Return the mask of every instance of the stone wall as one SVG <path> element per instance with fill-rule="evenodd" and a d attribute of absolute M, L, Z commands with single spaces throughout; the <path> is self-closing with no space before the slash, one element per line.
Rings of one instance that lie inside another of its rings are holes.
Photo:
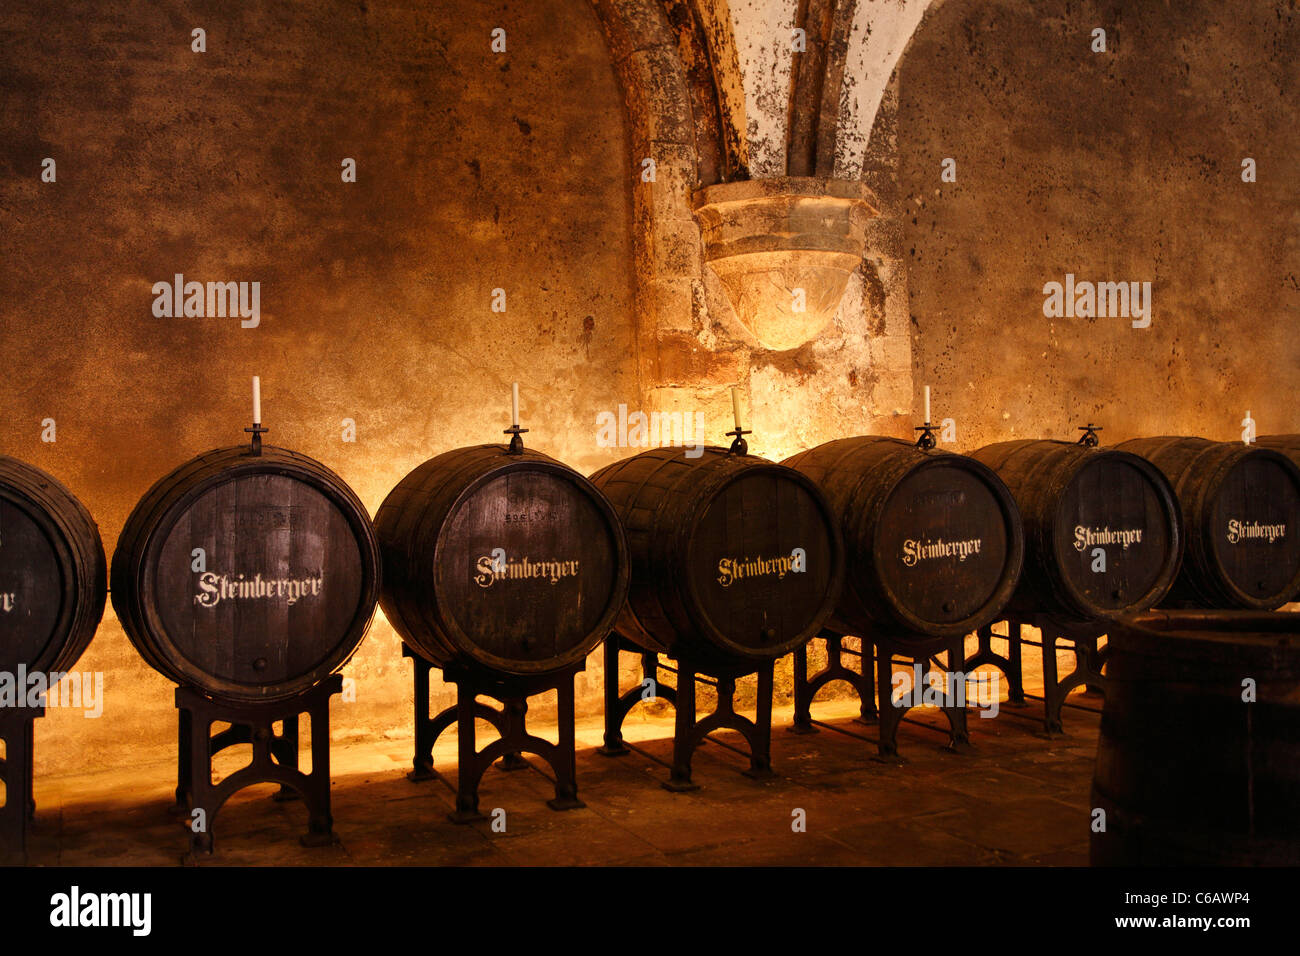
<path fill-rule="evenodd" d="M 519 380 L 528 442 L 588 473 L 628 452 L 596 446 L 597 411 L 639 404 L 635 362 L 629 160 L 622 101 L 600 24 L 589 5 L 556 0 L 501 4 L 279 3 L 20 3 L 0 10 L 0 324 L 0 402 L 6 413 L 3 452 L 44 468 L 69 485 L 96 517 L 110 555 L 129 510 L 157 478 L 204 450 L 242 442 L 250 417 L 250 377 L 261 375 L 267 441 L 316 457 L 351 483 L 372 513 L 401 477 L 426 458 L 453 447 L 502 440 L 512 380 Z M 63 770 L 156 757 L 174 745 L 170 686 L 139 659 L 110 610 L 78 670 L 105 671 L 108 700 L 99 721 L 54 711 L 39 726 L 41 764 Z M 336 736 L 410 734 L 410 668 L 382 614 L 346 673 L 358 681 L 358 702 L 337 708 Z M 244 329 L 236 318 L 157 318 L 151 286 L 178 273 L 194 280 L 260 281 L 260 326 Z M 584 706 L 599 706 L 598 670 L 583 676 Z M 40 182 L 44 157 L 55 159 L 56 183 Z M 495 27 L 506 29 L 506 53 L 489 48 Z M 356 183 L 342 182 L 343 159 L 357 160 Z M 206 30 L 206 53 L 191 52 L 195 27 Z M 56 420 L 56 442 L 40 441 L 45 418 Z M 506 312 L 491 311 L 496 288 L 506 290 Z M 356 442 L 344 442 L 344 419 L 355 421 Z"/>
<path fill-rule="evenodd" d="M 1061 0 L 948 0 L 929 9 L 898 69 L 897 148 L 914 347 L 915 390 L 931 384 L 937 414 L 956 418 L 959 449 L 1012 438 L 1069 437 L 1088 419 L 1104 425 L 1103 443 L 1140 435 L 1195 434 L 1237 440 L 1248 409 L 1262 433 L 1300 429 L 1293 401 L 1300 376 L 1294 317 L 1300 305 L 1298 241 L 1300 125 L 1296 120 L 1300 17 L 1296 4 L 1257 0 L 1229 5 L 1193 0 L 1174 4 L 1068 3 Z M 1081 281 L 1151 281 L 1153 306 L 1149 329 L 1122 317 L 1049 318 L 1044 315 L 1044 283 L 1064 281 L 1068 272 Z M 941 182 L 943 159 L 956 160 L 956 183 Z M 1094 28 L 1106 29 L 1106 52 L 1092 52 Z M 1257 182 L 1242 182 L 1244 158 L 1255 160 Z"/>

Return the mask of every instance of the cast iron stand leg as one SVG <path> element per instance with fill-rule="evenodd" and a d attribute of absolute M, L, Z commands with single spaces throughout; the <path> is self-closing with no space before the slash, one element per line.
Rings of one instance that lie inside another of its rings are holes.
<path fill-rule="evenodd" d="M 794 651 L 793 670 L 793 687 L 794 707 L 793 722 L 789 730 L 798 734 L 809 734 L 818 732 L 812 723 L 811 715 L 812 689 L 809 683 L 807 645 L 801 645 Z M 828 660 L 832 653 L 832 641 L 827 637 L 826 644 Z"/>
<path fill-rule="evenodd" d="M 1087 637 L 1076 638 L 1076 655 L 1079 664 L 1090 674 L 1100 674 L 1098 643 L 1099 635 L 1092 635 Z M 1085 693 L 1099 695 L 1104 694 L 1104 685 L 1094 680 L 1085 683 Z"/>
<path fill-rule="evenodd" d="M 1008 654 L 1009 666 L 1006 674 L 1008 681 L 1008 703 L 1022 707 L 1026 703 L 1023 687 L 1022 645 L 1022 623 L 1008 621 Z"/>
<path fill-rule="evenodd" d="M 673 792 L 682 792 L 699 789 L 691 780 L 691 758 L 696 745 L 696 672 L 693 666 L 679 659 L 677 663 L 677 690 L 675 704 L 675 725 L 672 766 L 669 780 L 661 785 Z"/>
<path fill-rule="evenodd" d="M 431 663 L 404 646 L 404 656 L 408 656 L 412 661 L 414 673 L 414 721 L 415 739 L 412 771 L 407 774 L 408 779 L 415 782 L 430 780 L 436 777 L 433 763 L 432 752 L 437 735 L 433 730 L 429 714 L 430 700 L 430 677 Z"/>
<path fill-rule="evenodd" d="M 300 738 L 299 715 L 295 713 L 291 716 L 283 719 L 283 730 L 279 740 L 272 740 L 271 747 L 281 765 L 295 771 L 299 771 L 299 752 Z M 282 783 L 272 798 L 278 802 L 290 802 L 300 799 L 301 795 L 294 788 Z M 313 755 L 315 753 L 313 732 Z"/>
<path fill-rule="evenodd" d="M 751 743 L 751 766 L 743 775 L 756 779 L 769 779 L 777 776 L 771 768 L 770 749 L 771 745 L 772 709 L 774 690 L 774 661 L 770 661 L 758 669 L 757 677 L 758 681 L 755 724 Z M 730 688 L 734 694 L 734 683 Z"/>
<path fill-rule="evenodd" d="M 1044 723 L 1047 734 L 1062 733 L 1061 713 L 1063 700 L 1058 674 L 1056 654 L 1056 635 L 1047 622 L 1043 622 L 1040 632 L 1043 658 L 1044 702 Z"/>
<path fill-rule="evenodd" d="M 547 804 L 554 810 L 564 810 L 582 808 L 586 806 L 577 796 L 576 763 L 575 695 L 574 684 L 576 676 L 576 672 L 560 678 L 557 689 L 558 752 L 553 763 L 555 773 L 556 797 Z"/>
<path fill-rule="evenodd" d="M 191 713 L 188 721 L 189 743 L 187 748 L 190 809 L 183 822 L 191 830 L 190 847 L 191 859 L 201 854 L 209 855 L 214 851 L 211 829 L 216 810 L 212 797 L 214 788 L 211 781 L 210 722 L 207 717 Z"/>
<path fill-rule="evenodd" d="M 0 709 L 0 738 L 5 744 L 5 756 L 0 759 L 0 778 L 5 788 L 5 803 L 0 808 L 0 864 L 25 864 L 27 860 L 27 843 L 28 831 L 34 815 L 33 784 L 34 754 L 34 720 L 44 715 L 44 707 L 30 708 L 20 706 Z"/>
<path fill-rule="evenodd" d="M 876 696 L 874 652 L 875 654 L 875 645 L 865 637 L 860 637 L 860 676 L 858 686 L 860 702 L 860 722 L 866 724 L 876 723 L 879 718 Z"/>
<path fill-rule="evenodd" d="M 189 710 L 178 705 L 178 756 L 177 787 L 175 793 L 175 802 L 171 809 L 172 814 L 183 816 L 188 815 L 192 791 L 191 777 L 192 771 L 191 737 L 192 731 L 191 726 L 192 716 Z"/>
<path fill-rule="evenodd" d="M 621 696 L 619 692 L 619 658 L 620 648 L 617 636 L 611 633 L 606 639 L 603 651 L 604 709 L 605 730 L 604 735 L 604 745 L 597 751 L 607 756 L 621 756 L 630 753 L 629 748 L 624 744 L 621 729 L 624 718 L 627 712 L 622 706 Z"/>
<path fill-rule="evenodd" d="M 338 842 L 332 828 L 329 722 L 330 695 L 326 693 L 310 708 L 312 768 L 306 779 L 307 787 L 304 793 L 308 804 L 309 816 L 309 832 L 300 838 L 300 844 L 309 847 L 325 846 Z M 293 732 L 293 770 L 298 771 L 298 714 L 291 717 Z M 285 720 L 285 733 L 289 732 L 290 720 Z"/>
<path fill-rule="evenodd" d="M 950 725 L 950 737 L 947 749 L 954 752 L 967 752 L 971 750 L 965 702 L 965 674 L 961 673 L 961 678 L 963 685 L 959 691 L 955 674 L 960 673 L 956 668 L 960 668 L 964 653 L 964 637 L 955 637 L 945 656 L 949 676 L 945 678 L 954 693 L 950 695 L 945 693 L 942 708 Z"/>
<path fill-rule="evenodd" d="M 463 823 L 485 819 L 478 809 L 478 783 L 481 773 L 476 745 L 476 719 L 475 694 L 463 681 L 457 681 L 457 711 L 458 757 L 456 811 L 449 815 L 452 822 Z"/>
<path fill-rule="evenodd" d="M 885 760 L 895 760 L 899 758 L 897 743 L 897 732 L 906 708 L 901 701 L 897 706 L 892 699 L 892 651 L 887 644 L 876 643 L 877 671 L 877 691 L 879 714 L 878 756 Z"/>

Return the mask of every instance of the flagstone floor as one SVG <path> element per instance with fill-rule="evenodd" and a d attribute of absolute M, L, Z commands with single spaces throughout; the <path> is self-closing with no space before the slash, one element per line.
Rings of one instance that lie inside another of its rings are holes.
<path fill-rule="evenodd" d="M 530 770 L 485 773 L 480 793 L 482 811 L 504 810 L 504 832 L 494 831 L 491 821 L 456 826 L 446 818 L 455 805 L 450 787 L 438 779 L 415 784 L 404 777 L 412 759 L 409 740 L 334 746 L 332 804 L 338 845 L 316 849 L 299 846 L 307 815 L 301 803 L 271 801 L 272 785 L 250 788 L 233 797 L 214 821 L 215 854 L 200 865 L 1087 865 L 1089 793 L 1099 721 L 1094 711 L 1066 710 L 1066 734 L 1048 738 L 1041 730 L 1041 703 L 1018 709 L 1005 706 L 994 720 L 970 716 L 972 747 L 966 754 L 945 751 L 946 722 L 938 710 L 918 710 L 900 732 L 901 763 L 877 761 L 875 744 L 848 735 L 874 736 L 876 727 L 856 722 L 853 703 L 832 699 L 813 708 L 823 727 L 816 735 L 791 734 L 789 708 L 776 710 L 772 754 L 776 779 L 759 783 L 739 774 L 748 761 L 725 745 L 743 742 L 727 731 L 698 750 L 693 771 L 699 791 L 672 794 L 661 787 L 671 749 L 672 715 L 630 718 L 624 734 L 639 749 L 615 759 L 597 753 L 603 727 L 598 719 L 579 722 L 577 764 L 583 809 L 555 813 L 544 802 L 554 793 L 540 760 L 530 756 Z M 110 773 L 37 778 L 37 818 L 28 853 L 31 865 L 178 865 L 187 847 L 187 831 L 170 813 L 175 766 L 163 764 Z M 435 751 L 435 765 L 455 778 L 454 734 Z M 1075 695 L 1072 702 L 1099 709 L 1100 697 Z"/>

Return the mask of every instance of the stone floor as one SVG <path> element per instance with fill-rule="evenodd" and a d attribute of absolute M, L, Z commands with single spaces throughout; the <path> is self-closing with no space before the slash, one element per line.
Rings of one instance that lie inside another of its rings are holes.
<path fill-rule="evenodd" d="M 1005 706 L 994 720 L 971 715 L 971 752 L 945 752 L 946 722 L 938 710 L 918 710 L 900 732 L 901 764 L 874 760 L 875 746 L 846 734 L 874 735 L 875 727 L 854 721 L 855 705 L 834 699 L 814 706 L 815 716 L 827 725 L 816 735 L 789 734 L 790 710 L 777 710 L 772 753 L 776 779 L 760 783 L 739 774 L 748 760 L 722 745 L 742 742 L 728 731 L 698 750 L 693 770 L 699 791 L 675 795 L 660 786 L 671 747 L 671 714 L 630 719 L 624 733 L 641 751 L 613 759 L 596 753 L 603 729 L 598 719 L 579 722 L 578 783 L 587 808 L 555 813 L 543 802 L 554 793 L 536 757 L 532 769 L 509 773 L 492 768 L 482 780 L 481 809 L 505 809 L 505 832 L 494 832 L 488 821 L 459 827 L 445 818 L 455 801 L 442 781 L 410 782 L 404 776 L 411 757 L 409 741 L 334 747 L 333 806 L 338 846 L 312 849 L 298 845 L 306 817 L 301 804 L 270 801 L 271 786 L 253 787 L 234 796 L 214 822 L 216 854 L 203 865 L 682 865 L 1087 865 L 1090 782 L 1099 722 L 1095 712 L 1067 709 L 1067 735 L 1050 738 L 1041 732 L 1041 703 L 1018 710 Z M 34 865 L 171 865 L 180 862 L 188 832 L 168 813 L 175 766 L 161 765 L 115 773 L 39 778 L 36 791 L 38 817 L 28 856 Z M 435 751 L 435 764 L 455 774 L 454 736 Z M 805 811 L 806 832 L 793 831 L 797 810 Z M 1101 698 L 1076 696 L 1071 700 L 1095 709 Z"/>

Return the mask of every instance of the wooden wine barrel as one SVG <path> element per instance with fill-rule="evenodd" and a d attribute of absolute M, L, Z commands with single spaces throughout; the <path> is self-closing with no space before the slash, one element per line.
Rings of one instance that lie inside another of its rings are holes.
<path fill-rule="evenodd" d="M 1182 524 L 1174 491 L 1159 469 L 1139 456 L 1123 451 L 1050 440 L 1023 440 L 988 445 L 971 455 L 995 471 L 1012 493 L 1023 519 L 1025 538 L 1025 569 L 1009 607 L 1023 613 L 1042 613 L 1071 622 L 1104 620 L 1150 608 L 1164 597 L 1177 575 L 1183 547 Z"/>
<path fill-rule="evenodd" d="M 1256 443 L 1259 447 L 1276 450 L 1285 455 L 1296 465 L 1300 467 L 1300 434 L 1274 434 L 1276 435 L 1259 436 Z"/>
<path fill-rule="evenodd" d="M 1188 546 L 1183 567 L 1165 603 L 1183 607 L 1274 609 L 1294 599 L 1300 587 L 1300 467 L 1277 449 L 1187 437 L 1133 439 L 1116 447 L 1142 456 L 1160 468 L 1173 485 L 1182 508 Z"/>
<path fill-rule="evenodd" d="M 698 666 L 730 667 L 758 664 L 783 656 L 812 638 L 833 611 L 843 580 L 843 546 L 837 517 L 816 485 L 797 471 L 763 459 L 709 446 L 693 459 L 681 448 L 655 448 L 605 467 L 591 479 L 608 496 L 627 531 L 633 574 L 628 601 L 615 626 L 620 635 L 641 648 L 691 660 Z"/>
<path fill-rule="evenodd" d="M 1091 862 L 1096 865 L 1300 865 L 1300 614 L 1251 611 L 1154 611 L 1125 620 L 1110 631 L 1108 678 L 1092 792 L 1092 806 L 1105 811 L 1105 831 L 1091 834 Z"/>
<path fill-rule="evenodd" d="M 112 601 L 127 635 L 146 661 L 168 678 L 217 698 L 235 701 L 276 701 L 300 694 L 341 668 L 360 644 L 372 618 L 381 583 L 378 547 L 366 508 L 341 478 L 314 459 L 267 445 L 258 456 L 239 446 L 208 452 L 183 465 L 157 482 L 135 507 L 123 530 L 111 563 Z"/>
<path fill-rule="evenodd" d="M 61 483 L 41 470 L 10 457 L 0 455 L 0 671 L 15 676 L 20 665 L 29 673 L 52 674 L 65 672 L 75 664 L 93 638 L 105 608 L 107 583 L 105 554 L 97 526 L 85 508 Z"/>
<path fill-rule="evenodd" d="M 585 477 L 546 455 L 528 449 L 512 455 L 503 444 L 459 448 L 433 458 L 412 471 L 389 494 L 376 515 L 376 529 L 386 566 L 382 605 L 389 620 L 411 648 L 439 666 L 459 665 L 505 675 L 537 675 L 558 671 L 581 662 L 608 634 L 627 593 L 629 571 L 625 536 L 610 504 Z"/>
<path fill-rule="evenodd" d="M 935 450 L 922 450 L 912 443 L 885 437 L 863 436 L 831 441 L 784 461 L 816 482 L 840 516 L 847 561 L 846 583 L 829 627 L 841 633 L 860 634 L 879 629 L 934 637 L 962 635 L 993 621 L 1010 599 L 1021 574 L 1024 548 L 1020 514 L 1005 484 L 988 468 L 974 459 Z"/>

